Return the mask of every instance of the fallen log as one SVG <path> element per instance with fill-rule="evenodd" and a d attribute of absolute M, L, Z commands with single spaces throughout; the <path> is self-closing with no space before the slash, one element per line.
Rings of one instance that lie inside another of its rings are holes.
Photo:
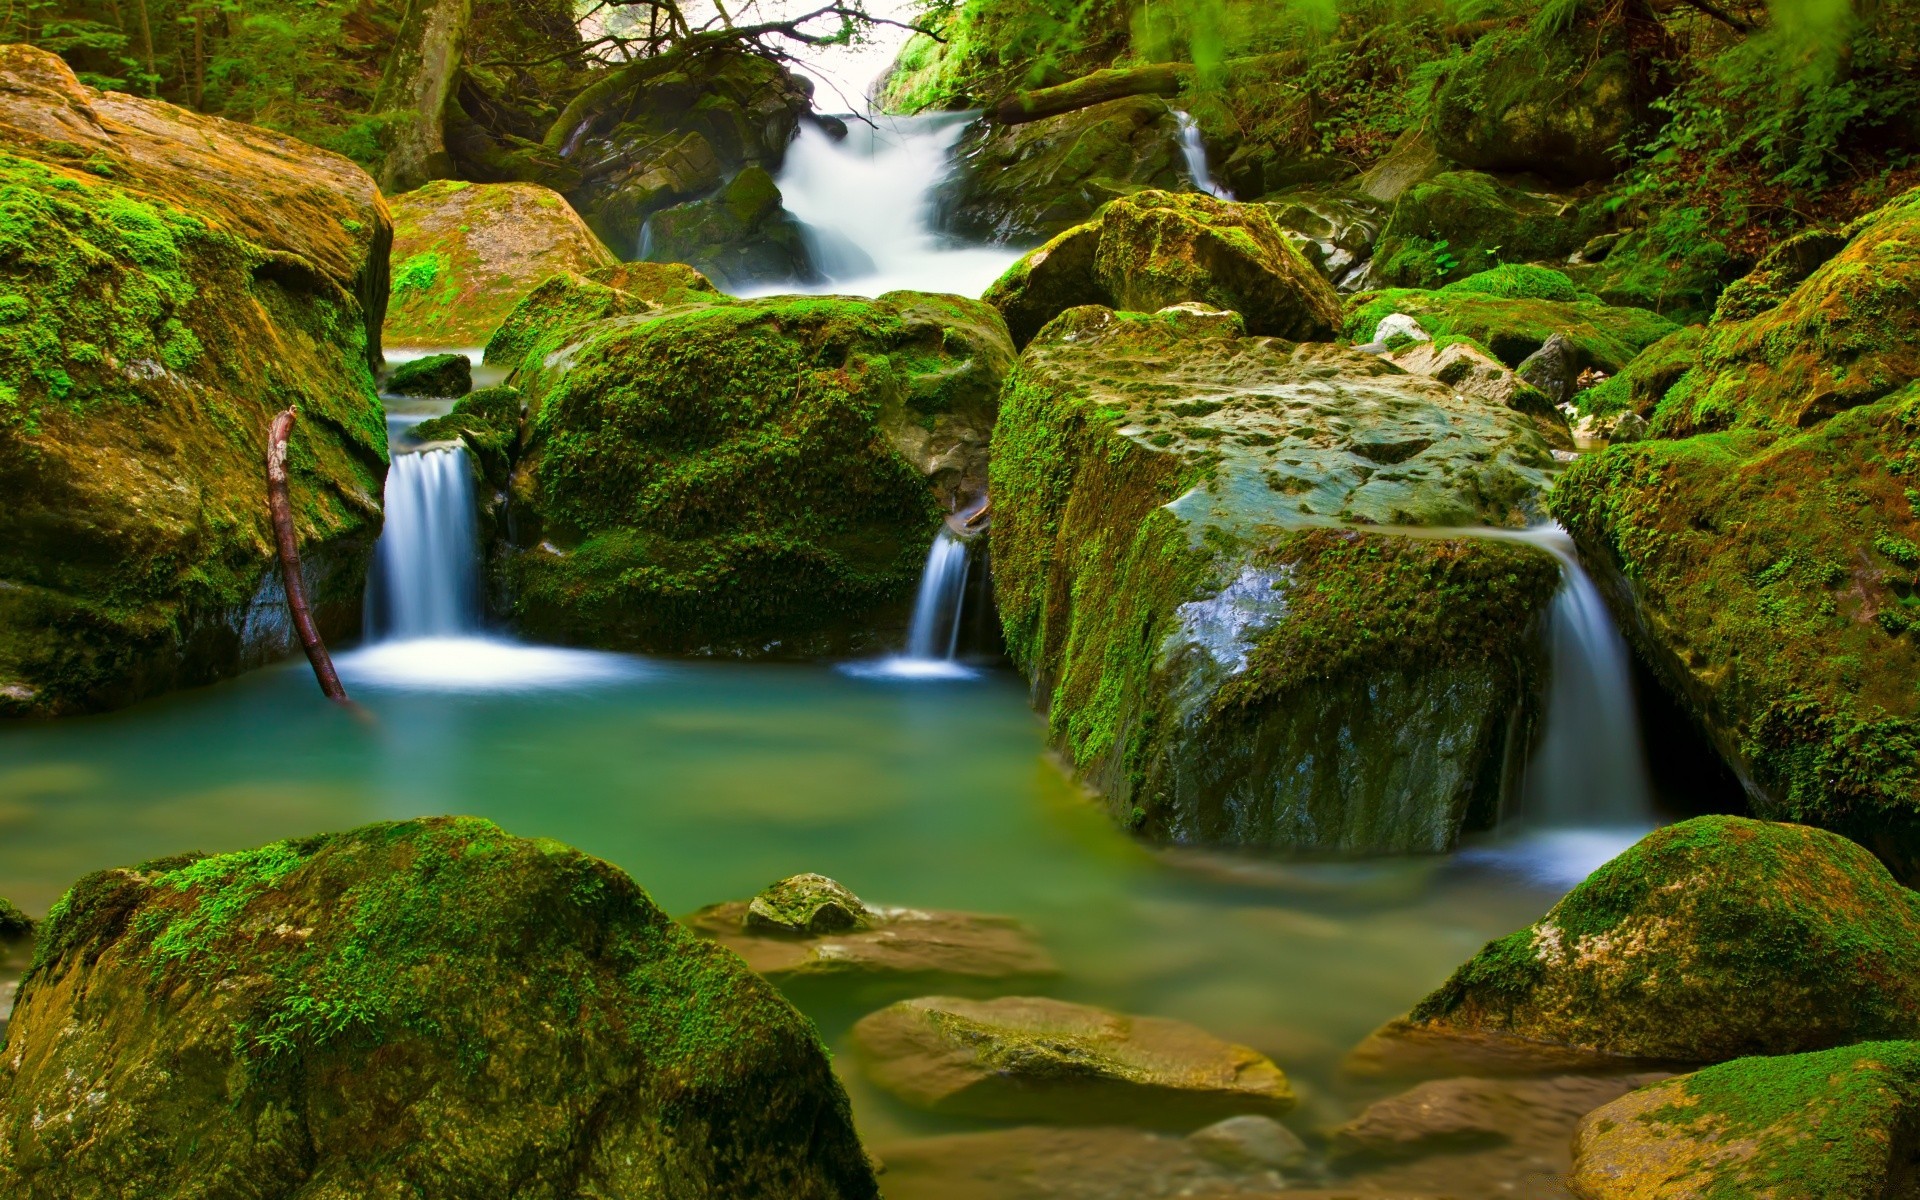
<path fill-rule="evenodd" d="M 267 454 L 268 498 L 285 593 L 292 620 L 321 689 L 329 699 L 346 706 L 353 707 L 340 681 L 313 618 L 305 595 L 291 506 L 286 462 L 289 436 L 298 410 L 290 408 L 277 414 L 271 424 Z"/>
<path fill-rule="evenodd" d="M 1162 63 L 1142 67 L 1099 70 L 1058 86 L 1011 94 L 996 104 L 987 112 L 988 121 L 1011 125 L 1031 122 L 1114 100 L 1146 95 L 1176 96 L 1193 77 L 1194 69 L 1190 64 Z"/>

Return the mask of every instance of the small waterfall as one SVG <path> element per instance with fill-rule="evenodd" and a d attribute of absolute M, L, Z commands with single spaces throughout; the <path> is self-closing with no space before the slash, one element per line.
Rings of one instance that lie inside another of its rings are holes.
<path fill-rule="evenodd" d="M 803 223 L 811 252 L 825 280 L 815 284 L 784 282 L 757 289 L 758 293 L 803 291 L 877 296 L 891 290 L 908 289 L 978 296 L 1021 255 L 1004 247 L 959 245 L 933 228 L 935 191 L 949 174 L 953 149 L 971 114 L 942 114 L 920 117 L 876 116 L 848 121 L 848 135 L 838 142 L 811 122 L 802 125 L 777 180 L 787 209 Z"/>
<path fill-rule="evenodd" d="M 1546 706 L 1544 735 L 1527 772 L 1525 804 L 1528 816 L 1548 827 L 1645 825 L 1652 817 L 1651 791 L 1634 701 L 1627 648 L 1596 587 L 1580 563 L 1571 537 L 1555 523 L 1516 536 L 1553 554 L 1562 567 L 1562 582 L 1549 613 L 1552 677 Z"/>
<path fill-rule="evenodd" d="M 393 455 L 386 487 L 386 519 L 376 550 L 374 589 L 368 609 L 369 641 L 456 637 L 477 633 L 480 624 L 475 503 L 466 449 L 455 445 Z"/>
<path fill-rule="evenodd" d="M 1222 200 L 1234 200 L 1232 193 L 1213 180 L 1197 121 L 1187 112 L 1175 110 L 1175 115 L 1178 125 L 1183 153 L 1193 183 L 1200 190 Z"/>
<path fill-rule="evenodd" d="M 953 661 L 956 656 L 970 557 L 967 546 L 947 528 L 943 528 L 932 545 L 923 571 L 909 632 L 906 654 L 908 659 Z"/>

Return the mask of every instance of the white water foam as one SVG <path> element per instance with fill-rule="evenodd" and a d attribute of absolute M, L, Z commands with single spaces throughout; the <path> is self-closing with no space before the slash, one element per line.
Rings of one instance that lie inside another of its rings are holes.
<path fill-rule="evenodd" d="M 349 685 L 362 690 L 452 693 L 536 692 L 630 683 L 656 673 L 643 659 L 613 653 L 524 644 L 501 638 L 474 635 L 429 637 L 379 642 L 338 657 L 338 672 Z"/>
<path fill-rule="evenodd" d="M 802 126 L 777 180 L 787 209 L 807 227 L 810 248 L 825 279 L 815 284 L 771 283 L 746 291 L 745 295 L 800 293 L 875 296 L 899 289 L 979 296 L 1023 254 L 1005 247 L 960 244 L 933 229 L 935 191 L 950 171 L 951 152 L 971 114 L 895 117 L 876 114 L 868 120 L 850 119 L 848 136 L 839 142 L 810 122 Z"/>
<path fill-rule="evenodd" d="M 1570 889 L 1655 828 L 1649 823 L 1644 825 L 1595 828 L 1539 829 L 1505 839 L 1462 849 L 1457 855 L 1457 862 L 1517 875 L 1537 885 Z"/>
<path fill-rule="evenodd" d="M 1213 179 L 1204 145 L 1197 122 L 1191 115 L 1183 111 L 1176 111 L 1175 115 L 1180 135 L 1181 146 L 1189 174 L 1196 188 L 1217 198 L 1230 201 L 1234 199 L 1232 193 Z"/>
<path fill-rule="evenodd" d="M 906 680 L 951 680 L 976 678 L 977 672 L 957 661 L 958 642 L 971 554 L 965 542 L 944 526 L 931 546 L 923 570 L 910 627 L 905 654 L 873 661 L 844 664 L 840 670 L 859 678 Z"/>

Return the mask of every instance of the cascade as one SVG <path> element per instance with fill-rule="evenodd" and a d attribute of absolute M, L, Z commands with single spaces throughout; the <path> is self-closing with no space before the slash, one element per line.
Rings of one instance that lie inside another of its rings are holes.
<path fill-rule="evenodd" d="M 1651 791 L 1634 702 L 1627 648 L 1597 589 L 1580 562 L 1569 534 L 1556 523 L 1521 533 L 1518 538 L 1549 552 L 1561 563 L 1562 579 L 1549 615 L 1552 675 L 1546 706 L 1544 734 L 1529 767 L 1525 790 L 1526 814 L 1547 827 L 1643 825 L 1651 820 Z"/>
<path fill-rule="evenodd" d="M 1197 121 L 1188 112 L 1176 111 L 1175 115 L 1179 130 L 1183 154 L 1191 177 L 1196 188 L 1217 198 L 1230 201 L 1234 199 L 1232 193 L 1213 180 Z"/>
<path fill-rule="evenodd" d="M 944 527 L 932 545 L 923 571 L 909 632 L 906 654 L 907 659 L 953 661 L 956 656 L 970 556 L 966 544 Z"/>
<path fill-rule="evenodd" d="M 933 228 L 936 190 L 949 174 L 951 153 L 972 114 L 960 113 L 910 117 L 875 116 L 848 120 L 848 135 L 838 142 L 812 122 L 802 126 L 777 179 L 787 209 L 804 224 L 809 245 L 824 280 L 806 286 L 782 281 L 756 289 L 757 294 L 799 291 L 876 296 L 900 288 L 978 296 L 1021 256 L 1017 249 L 960 244 Z"/>
<path fill-rule="evenodd" d="M 393 454 L 387 483 L 385 524 L 376 548 L 373 591 L 368 610 L 368 640 L 397 640 L 468 635 L 477 632 L 480 624 L 474 496 L 465 448 L 456 446 Z"/>

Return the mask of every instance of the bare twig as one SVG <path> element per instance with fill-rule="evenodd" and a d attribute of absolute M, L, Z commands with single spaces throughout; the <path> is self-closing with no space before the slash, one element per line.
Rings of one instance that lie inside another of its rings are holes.
<path fill-rule="evenodd" d="M 336 703 L 351 706 L 312 616 L 305 594 L 290 501 L 287 465 L 288 441 L 298 410 L 290 408 L 277 414 L 270 427 L 267 461 L 268 497 L 286 598 L 293 623 L 323 694 Z"/>

